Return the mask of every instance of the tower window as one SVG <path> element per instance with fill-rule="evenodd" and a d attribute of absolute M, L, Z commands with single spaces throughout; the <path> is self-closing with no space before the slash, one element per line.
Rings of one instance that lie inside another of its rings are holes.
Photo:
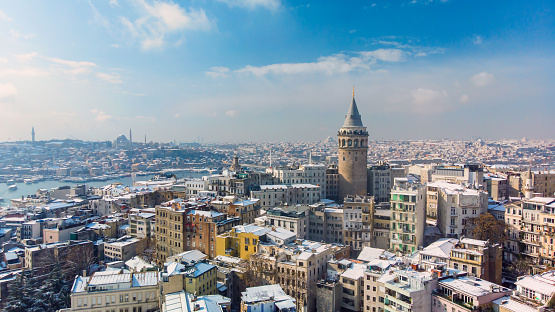
<path fill-rule="evenodd" d="M 357 147 L 358 147 L 358 139 L 355 139 L 354 142 L 354 146 Z"/>
<path fill-rule="evenodd" d="M 365 146 L 364 145 L 364 139 L 362 139 L 360 143 L 361 147 Z"/>
<path fill-rule="evenodd" d="M 348 146 L 351 147 L 352 145 L 352 141 L 350 138 L 348 141 Z"/>
<path fill-rule="evenodd" d="M 345 146 L 345 139 L 343 139 L 342 142 L 342 146 Z"/>

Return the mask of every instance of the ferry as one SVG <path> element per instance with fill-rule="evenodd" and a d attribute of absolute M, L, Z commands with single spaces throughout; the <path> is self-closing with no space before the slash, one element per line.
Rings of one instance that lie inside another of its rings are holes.
<path fill-rule="evenodd" d="M 28 178 L 26 179 L 24 179 L 24 183 L 26 184 L 30 184 L 33 183 L 33 180 Z"/>
<path fill-rule="evenodd" d="M 17 185 L 15 184 L 11 185 L 7 188 L 9 189 L 7 190 L 14 191 L 17 189 Z"/>

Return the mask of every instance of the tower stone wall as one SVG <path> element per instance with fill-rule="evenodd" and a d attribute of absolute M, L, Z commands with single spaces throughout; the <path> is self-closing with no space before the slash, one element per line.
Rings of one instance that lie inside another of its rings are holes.
<path fill-rule="evenodd" d="M 368 139 L 368 133 L 362 122 L 353 94 L 352 102 L 343 125 L 338 132 L 338 162 L 339 184 L 339 198 L 341 201 L 348 195 L 367 195 L 367 161 Z"/>

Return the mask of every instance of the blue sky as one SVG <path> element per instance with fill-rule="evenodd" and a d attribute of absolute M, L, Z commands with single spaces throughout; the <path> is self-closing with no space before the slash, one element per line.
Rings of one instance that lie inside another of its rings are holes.
<path fill-rule="evenodd" d="M 551 1 L 302 1 L 256 0 L 176 1 L 126 0 L 78 1 L 65 2 L 27 1 L 0 1 L 0 141 L 30 138 L 31 125 L 35 126 L 38 139 L 73 137 L 88 140 L 111 140 L 132 128 L 135 138 L 159 141 L 193 141 L 200 135 L 207 142 L 320 140 L 334 135 L 343 122 L 354 84 L 359 108 L 372 139 L 481 138 L 553 138 L 555 109 L 555 4 Z"/>

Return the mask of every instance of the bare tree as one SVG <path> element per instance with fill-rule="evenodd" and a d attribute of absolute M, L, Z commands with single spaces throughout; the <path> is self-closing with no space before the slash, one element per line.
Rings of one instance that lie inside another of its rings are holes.
<path fill-rule="evenodd" d="M 59 254 L 58 256 L 63 266 L 64 271 L 70 274 L 70 276 L 81 275 L 84 271 L 88 275 L 90 274 L 93 267 L 93 265 L 97 263 L 97 258 L 94 252 L 92 244 L 80 244 L 76 245 L 70 245 L 64 248 L 59 250 Z"/>
<path fill-rule="evenodd" d="M 147 237 L 142 239 L 137 243 L 136 248 L 136 254 L 144 260 L 150 263 L 156 260 L 156 241 L 155 237 L 153 237 L 149 238 Z"/>

